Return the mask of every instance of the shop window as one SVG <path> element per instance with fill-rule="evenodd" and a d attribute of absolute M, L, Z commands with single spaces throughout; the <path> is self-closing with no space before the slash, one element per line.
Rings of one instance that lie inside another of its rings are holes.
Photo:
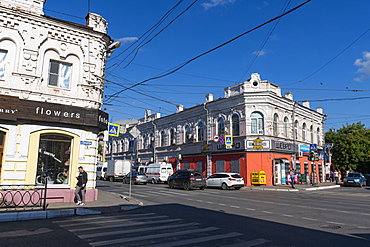
<path fill-rule="evenodd" d="M 6 58 L 7 52 L 3 51 L 0 51 L 0 79 L 3 79 L 5 76 L 5 72 Z"/>
<path fill-rule="evenodd" d="M 56 61 L 51 60 L 50 62 L 49 75 L 48 85 L 50 86 L 57 87 L 63 89 L 70 89 L 70 85 L 71 73 L 72 66 L 68 64 L 63 63 Z"/>
<path fill-rule="evenodd" d="M 304 174 L 308 175 L 308 164 L 306 161 L 304 164 Z"/>
<path fill-rule="evenodd" d="M 301 174 L 301 166 L 300 162 L 296 162 L 296 168 L 295 169 L 297 174 Z"/>
<path fill-rule="evenodd" d="M 255 134 L 262 135 L 264 134 L 264 120 L 263 115 L 259 112 L 253 112 L 250 117 L 251 119 L 251 134 Z"/>
<path fill-rule="evenodd" d="M 190 161 L 184 161 L 184 169 L 190 169 Z"/>
<path fill-rule="evenodd" d="M 230 172 L 239 173 L 240 173 L 240 160 L 238 159 L 232 159 L 230 163 Z"/>
<path fill-rule="evenodd" d="M 240 134 L 240 126 L 239 121 L 240 123 L 239 116 L 236 114 L 235 113 L 232 117 L 232 135 L 235 136 L 239 136 Z"/>
<path fill-rule="evenodd" d="M 203 165 L 203 161 L 197 161 L 196 165 L 197 169 L 200 173 L 203 173 L 204 170 Z"/>
<path fill-rule="evenodd" d="M 71 148 L 71 144 L 72 138 L 70 137 L 58 134 L 44 134 L 40 136 L 39 149 L 37 170 L 36 177 L 36 184 L 42 184 L 45 180 L 49 184 L 67 184 L 70 169 Z"/>
<path fill-rule="evenodd" d="M 224 172 L 225 170 L 225 160 L 216 160 L 216 173 L 219 172 Z"/>

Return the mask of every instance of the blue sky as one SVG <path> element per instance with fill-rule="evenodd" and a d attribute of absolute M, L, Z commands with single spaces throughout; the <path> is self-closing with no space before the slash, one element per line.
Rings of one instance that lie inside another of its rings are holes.
<path fill-rule="evenodd" d="M 163 116 L 176 112 L 176 105 L 181 104 L 188 108 L 204 102 L 206 93 L 213 93 L 215 98 L 223 97 L 224 88 L 248 79 L 252 73 L 259 73 L 262 80 L 267 80 L 282 87 L 282 92 L 292 92 L 296 101 L 311 100 L 311 108 L 322 107 L 327 115 L 326 128 L 340 128 L 347 123 L 362 122 L 370 129 L 370 24 L 369 19 L 370 1 L 366 0 L 349 1 L 341 0 L 333 1 L 313 0 L 276 21 L 272 22 L 246 34 L 232 42 L 193 61 L 174 73 L 156 80 L 152 80 L 121 93 L 113 100 L 108 100 L 109 96 L 135 84 L 162 74 L 219 45 L 240 35 L 305 2 L 305 0 L 183 0 L 137 0 L 133 1 L 69 0 L 47 0 L 44 9 L 46 15 L 82 24 L 88 11 L 102 15 L 108 21 L 108 35 L 123 44 L 108 59 L 107 69 L 106 100 L 104 107 L 109 114 L 111 122 L 122 119 L 143 117 L 145 109 L 150 109 L 153 113 L 160 112 Z M 171 8 L 174 8 L 153 32 L 148 34 L 146 39 L 139 39 L 154 25 L 160 21 Z"/>

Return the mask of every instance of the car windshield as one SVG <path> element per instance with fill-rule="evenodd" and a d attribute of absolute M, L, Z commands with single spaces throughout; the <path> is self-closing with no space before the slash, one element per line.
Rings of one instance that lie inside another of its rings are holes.
<path fill-rule="evenodd" d="M 191 176 L 196 177 L 203 177 L 202 174 L 201 174 L 197 172 L 194 172 L 190 174 Z"/>
<path fill-rule="evenodd" d="M 360 174 L 356 173 L 350 173 L 349 172 L 348 177 L 360 177 Z"/>
<path fill-rule="evenodd" d="M 236 178 L 243 178 L 238 174 L 235 174 L 231 175 L 231 177 Z"/>

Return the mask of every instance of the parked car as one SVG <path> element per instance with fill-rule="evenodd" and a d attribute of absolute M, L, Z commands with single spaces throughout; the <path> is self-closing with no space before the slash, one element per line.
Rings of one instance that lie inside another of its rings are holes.
<path fill-rule="evenodd" d="M 364 176 L 366 179 L 366 185 L 369 186 L 370 186 L 370 174 L 364 174 Z"/>
<path fill-rule="evenodd" d="M 207 187 L 215 187 L 220 188 L 224 190 L 226 190 L 230 188 L 240 189 L 240 188 L 244 187 L 244 180 L 242 176 L 239 176 L 241 175 L 237 173 L 233 173 L 219 172 L 221 173 L 217 173 L 213 174 L 206 179 L 206 183 Z"/>
<path fill-rule="evenodd" d="M 123 181 L 125 183 L 130 183 L 130 178 L 132 182 L 134 184 L 136 184 L 141 183 L 145 185 L 148 181 L 148 176 L 145 174 L 141 172 L 130 172 L 124 176 Z"/>
<path fill-rule="evenodd" d="M 189 190 L 194 188 L 198 188 L 202 190 L 206 188 L 206 183 L 205 179 L 202 174 L 198 171 L 193 169 L 181 169 L 183 170 L 178 170 L 170 176 L 168 178 L 168 184 L 170 188 L 181 187 L 185 189 L 183 190 Z"/>
<path fill-rule="evenodd" d="M 358 186 L 362 187 L 362 186 L 366 185 L 366 179 L 363 175 L 362 173 L 348 173 L 347 178 L 346 176 L 343 180 L 343 185 L 346 186 Z"/>

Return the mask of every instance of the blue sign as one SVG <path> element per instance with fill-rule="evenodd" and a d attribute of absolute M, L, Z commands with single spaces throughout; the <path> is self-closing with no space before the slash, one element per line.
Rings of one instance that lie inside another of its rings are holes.
<path fill-rule="evenodd" d="M 226 143 L 225 142 L 225 140 L 224 136 L 220 136 L 219 138 L 219 142 L 222 144 Z"/>
<path fill-rule="evenodd" d="M 119 129 L 120 125 L 118 124 L 109 123 L 108 126 L 108 134 L 109 136 L 113 136 L 118 137 L 119 135 Z"/>
<path fill-rule="evenodd" d="M 92 145 L 92 141 L 80 141 L 80 145 Z"/>
<path fill-rule="evenodd" d="M 233 145 L 232 136 L 233 135 L 225 135 L 225 145 Z"/>
<path fill-rule="evenodd" d="M 310 152 L 312 152 L 313 150 L 313 152 L 317 151 L 317 144 L 310 144 Z"/>

